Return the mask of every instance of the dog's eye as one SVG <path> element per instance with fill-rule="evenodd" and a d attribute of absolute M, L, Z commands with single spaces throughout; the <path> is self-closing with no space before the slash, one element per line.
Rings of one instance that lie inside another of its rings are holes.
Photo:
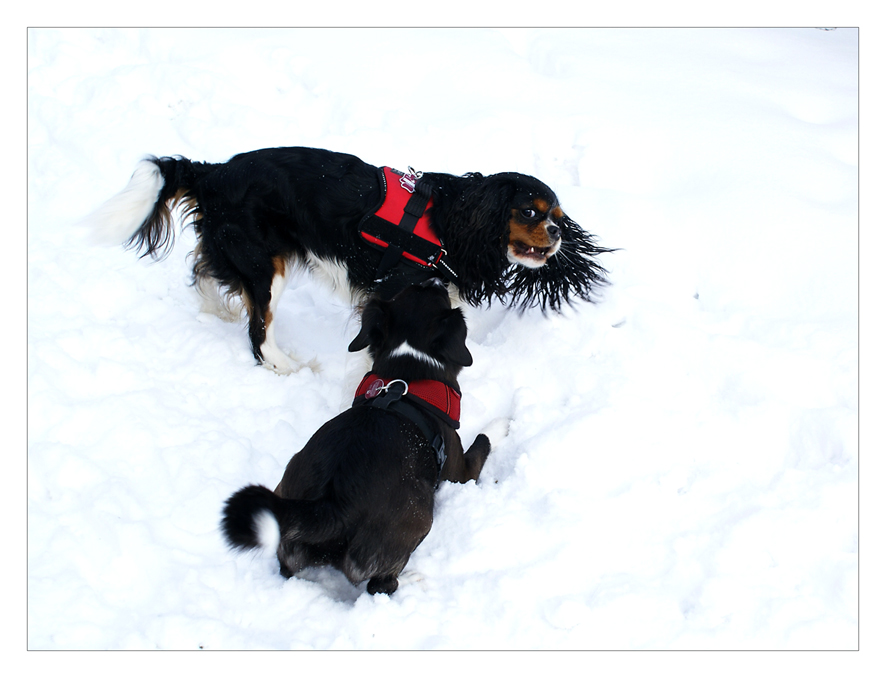
<path fill-rule="evenodd" d="M 532 209 L 527 208 L 521 210 L 521 214 L 524 218 L 531 219 L 535 218 L 537 216 L 537 212 Z"/>

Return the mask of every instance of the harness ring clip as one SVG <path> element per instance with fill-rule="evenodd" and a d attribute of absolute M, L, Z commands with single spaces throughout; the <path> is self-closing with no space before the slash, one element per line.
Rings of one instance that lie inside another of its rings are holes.
<path fill-rule="evenodd" d="M 394 383 L 401 383 L 404 387 L 404 391 L 402 395 L 406 395 L 408 392 L 408 383 L 401 379 L 395 379 L 384 385 L 377 385 L 379 380 L 378 380 L 372 384 L 369 391 L 367 391 L 367 395 L 372 399 L 382 393 L 386 393 Z"/>

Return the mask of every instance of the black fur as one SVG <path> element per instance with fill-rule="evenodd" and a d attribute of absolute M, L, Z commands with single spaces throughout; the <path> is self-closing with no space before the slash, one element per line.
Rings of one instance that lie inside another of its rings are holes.
<path fill-rule="evenodd" d="M 436 417 L 433 424 L 443 436 L 447 456 L 442 471 L 438 470 L 436 452 L 414 422 L 385 410 L 363 406 L 351 408 L 324 424 L 289 462 L 275 491 L 254 484 L 240 490 L 227 500 L 221 527 L 232 548 L 249 549 L 260 546 L 255 526 L 257 515 L 266 510 L 276 519 L 281 536 L 277 551 L 281 575 L 288 577 L 307 566 L 331 565 L 341 570 L 353 584 L 368 580 L 367 591 L 391 594 L 398 587 L 398 578 L 411 554 L 431 529 L 438 472 L 441 479 L 460 483 L 477 479 L 490 451 L 489 437 L 480 433 L 465 454 L 457 431 Z M 374 298 L 367 304 L 362 317 L 362 328 L 349 347 L 352 352 L 368 347 L 374 361 L 372 371 L 384 379 L 437 380 L 458 388 L 456 378 L 462 366 L 471 365 L 471 356 L 465 345 L 466 326 L 460 309 L 452 309 L 444 285 L 433 282 L 408 287 L 389 301 Z M 404 341 L 440 362 L 438 366 L 410 355 L 389 355 Z"/>
<path fill-rule="evenodd" d="M 194 162 L 182 157 L 150 158 L 162 174 L 162 185 L 152 213 L 142 223 L 130 225 L 128 244 L 155 258 L 164 254 L 174 241 L 171 208 L 180 201 L 186 204 L 198 238 L 194 268 L 194 282 L 216 281 L 228 295 L 239 295 L 246 304 L 253 352 L 260 362 L 266 359 L 261 350 L 272 315 L 270 286 L 282 263 L 307 262 L 309 256 L 344 266 L 352 298 L 362 299 L 379 287 L 375 276 L 382 255 L 362 241 L 356 227 L 363 216 L 377 207 L 381 197 L 377 168 L 351 155 L 316 149 L 295 147 L 266 149 L 240 154 L 221 164 Z M 548 186 L 531 176 L 515 173 L 454 175 L 426 172 L 422 180 L 431 186 L 434 204 L 429 218 L 457 274 L 459 297 L 473 306 L 499 299 L 521 309 L 536 306 L 555 310 L 576 298 L 592 302 L 597 288 L 606 283 L 606 272 L 595 259 L 599 253 L 613 251 L 596 246 L 593 238 L 559 210 L 557 198 Z M 507 256 L 513 210 L 538 197 L 557 210 L 555 216 L 546 215 L 550 230 L 563 236 L 558 250 L 538 269 L 512 263 Z"/>

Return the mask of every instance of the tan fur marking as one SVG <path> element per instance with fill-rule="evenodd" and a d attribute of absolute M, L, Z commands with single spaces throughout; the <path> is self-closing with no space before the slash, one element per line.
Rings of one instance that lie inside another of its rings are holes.
<path fill-rule="evenodd" d="M 286 278 L 287 260 L 284 256 L 273 257 L 272 260 L 275 276 Z M 267 328 L 271 323 L 273 319 L 273 315 L 272 306 L 275 305 L 272 298 L 271 299 L 265 312 L 265 327 Z"/>
<path fill-rule="evenodd" d="M 286 273 L 287 263 L 287 258 L 283 256 L 279 256 L 272 259 L 275 274 L 285 278 Z"/>
<path fill-rule="evenodd" d="M 509 241 L 512 245 L 516 240 L 528 246 L 543 248 L 551 246 L 554 242 L 545 228 L 537 227 L 529 228 L 523 223 L 515 219 L 510 219 L 509 224 L 510 228 L 509 233 Z"/>
<path fill-rule="evenodd" d="M 254 310 L 254 305 L 252 300 L 249 294 L 246 294 L 244 290 L 241 290 L 240 295 L 243 305 L 249 317 L 253 316 Z"/>
<path fill-rule="evenodd" d="M 537 198 L 532 202 L 538 212 L 542 215 L 546 215 L 550 208 L 550 204 L 545 200 L 541 198 Z"/>
<path fill-rule="evenodd" d="M 558 206 L 553 209 L 552 214 L 552 215 L 555 219 L 559 219 L 563 218 L 564 214 L 563 210 Z"/>

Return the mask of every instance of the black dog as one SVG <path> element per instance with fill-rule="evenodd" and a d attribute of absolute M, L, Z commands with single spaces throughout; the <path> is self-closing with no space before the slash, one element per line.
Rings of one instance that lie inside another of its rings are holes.
<path fill-rule="evenodd" d="M 265 516 L 272 516 L 280 533 L 276 548 L 281 574 L 287 578 L 307 566 L 331 565 L 341 570 L 354 585 L 368 579 L 367 592 L 392 594 L 398 587 L 398 578 L 411 554 L 431 529 L 436 485 L 441 479 L 461 483 L 477 479 L 490 451 L 490 437 L 480 433 L 465 454 L 457 431 L 461 397 L 455 376 L 473 360 L 465 344 L 467 330 L 461 310 L 452 308 L 444 284 L 433 280 L 406 288 L 391 300 L 372 299 L 363 311 L 361 331 L 349 346 L 350 352 L 368 348 L 375 362 L 358 389 L 354 406 L 323 425 L 289 463 L 275 492 L 259 485 L 244 487 L 227 500 L 221 526 L 231 547 L 245 549 L 275 545 L 263 543 L 260 526 Z"/>
<path fill-rule="evenodd" d="M 227 319 L 239 319 L 240 301 L 247 309 L 252 350 L 258 361 L 283 374 L 295 367 L 274 340 L 274 313 L 292 270 L 300 265 L 322 275 L 359 305 L 371 291 L 389 297 L 407 285 L 434 276 L 445 276 L 465 302 L 475 305 L 499 298 L 521 308 L 539 306 L 556 310 L 573 297 L 591 301 L 596 287 L 604 283 L 606 272 L 594 258 L 606 251 L 563 212 L 553 191 L 538 179 L 517 173 L 452 175 L 436 173 L 406 173 L 370 165 L 351 155 L 311 148 L 276 148 L 241 154 L 221 164 L 194 162 L 180 157 L 150 158 L 139 163 L 127 187 L 88 218 L 105 236 L 138 248 L 154 258 L 166 251 L 174 239 L 172 210 L 181 203 L 197 234 L 193 280 L 204 300 L 203 309 Z"/>

